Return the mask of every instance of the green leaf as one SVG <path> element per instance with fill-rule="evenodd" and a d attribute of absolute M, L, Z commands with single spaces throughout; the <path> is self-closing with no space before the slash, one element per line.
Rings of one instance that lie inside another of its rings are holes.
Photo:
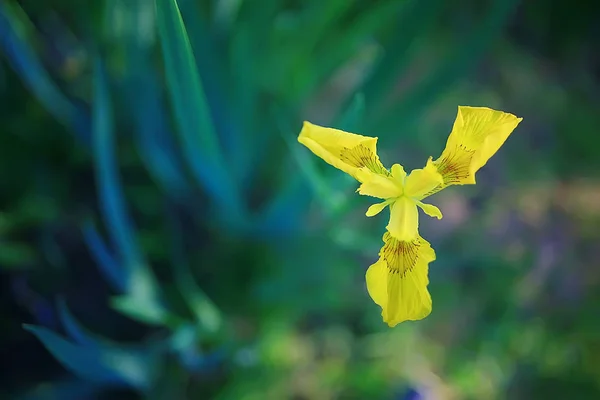
<path fill-rule="evenodd" d="M 218 204 L 223 213 L 221 217 L 227 217 L 229 222 L 243 221 L 241 200 L 224 160 L 216 132 L 211 119 L 208 105 L 189 40 L 176 0 L 155 0 L 156 13 L 170 97 L 185 155 L 194 175 Z"/>
<path fill-rule="evenodd" d="M 168 323 L 170 316 L 158 297 L 158 285 L 154 276 L 147 266 L 140 266 L 133 269 L 130 278 L 130 282 L 127 293 L 124 295 L 113 298 L 111 301 L 113 308 L 134 319 L 144 323 L 160 325 Z"/>
<path fill-rule="evenodd" d="M 94 74 L 93 137 L 96 165 L 96 171 L 103 214 L 111 233 L 114 245 L 118 248 L 120 257 L 127 271 L 126 294 L 115 299 L 113 303 L 114 307 L 133 318 L 149 323 L 164 323 L 167 314 L 159 299 L 160 293 L 159 286 L 153 273 L 146 263 L 137 243 L 133 225 L 126 211 L 125 202 L 118 175 L 114 149 L 115 143 L 113 117 L 109 95 L 107 78 L 101 61 L 96 59 Z"/>
<path fill-rule="evenodd" d="M 188 268 L 182 264 L 175 264 L 175 272 L 176 284 L 187 304 L 194 315 L 201 331 L 211 334 L 218 332 L 222 324 L 222 318 L 218 309 L 214 304 L 195 282 L 194 278 Z"/>
<path fill-rule="evenodd" d="M 81 378 L 98 383 L 117 386 L 128 386 L 138 389 L 143 389 L 149 386 L 152 377 L 153 367 L 152 357 L 147 353 L 103 346 L 95 346 L 91 347 L 77 345 L 70 342 L 46 328 L 25 324 L 23 328 L 34 334 L 54 357 L 70 371 Z"/>
<path fill-rule="evenodd" d="M 100 59 L 96 59 L 94 73 L 94 90 L 92 120 L 93 144 L 96 178 L 102 212 L 110 233 L 113 244 L 118 250 L 121 258 L 127 268 L 132 268 L 142 263 L 142 257 L 135 239 L 135 235 L 131 220 L 126 211 L 125 201 L 120 182 L 115 151 L 115 143 L 114 120 L 107 79 L 103 64 Z"/>

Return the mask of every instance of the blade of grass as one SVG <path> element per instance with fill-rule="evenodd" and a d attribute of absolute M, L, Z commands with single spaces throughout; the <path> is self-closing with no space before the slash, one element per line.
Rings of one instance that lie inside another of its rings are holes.
<path fill-rule="evenodd" d="M 227 63 L 228 37 L 222 33 L 215 32 L 209 16 L 205 15 L 197 1 L 180 1 L 181 14 L 187 30 L 193 54 L 210 54 L 211 57 L 195 57 L 199 75 L 209 108 L 210 116 L 216 131 L 221 139 L 228 164 L 238 186 L 250 186 L 255 164 L 251 162 L 251 157 L 254 143 L 243 129 L 242 108 L 236 107 L 234 81 Z"/>
<path fill-rule="evenodd" d="M 164 322 L 167 314 L 159 300 L 159 287 L 153 274 L 143 257 L 136 242 L 133 225 L 127 213 L 118 173 L 114 150 L 115 145 L 113 115 L 109 96 L 107 79 L 102 62 L 96 57 L 94 67 L 94 99 L 92 116 L 93 146 L 96 170 L 97 184 L 99 188 L 100 204 L 113 243 L 127 272 L 126 294 L 114 300 L 113 305 L 121 311 L 133 317 L 147 322 L 160 323 Z"/>
<path fill-rule="evenodd" d="M 199 75 L 189 40 L 176 0 L 155 0 L 156 14 L 158 22 L 159 34 L 171 101 L 186 158 L 195 176 L 203 185 L 218 207 L 221 218 L 235 226 L 244 223 L 245 215 L 240 196 L 223 157 Z"/>

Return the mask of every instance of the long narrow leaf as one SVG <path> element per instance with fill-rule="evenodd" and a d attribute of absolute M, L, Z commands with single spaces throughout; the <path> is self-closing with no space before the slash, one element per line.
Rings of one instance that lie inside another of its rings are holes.
<path fill-rule="evenodd" d="M 215 202 L 219 204 L 218 210 L 223 218 L 232 223 L 244 221 L 240 195 L 232 180 L 223 156 L 213 124 L 190 44 L 176 0 L 155 0 L 156 12 L 169 92 L 185 155 L 194 175 L 204 186 Z"/>
<path fill-rule="evenodd" d="M 141 352 L 135 352 L 122 349 L 97 346 L 92 347 L 75 345 L 62 337 L 45 328 L 31 325 L 24 325 L 25 329 L 34 334 L 52 354 L 56 358 L 68 369 L 76 375 L 84 379 L 94 382 L 112 386 L 128 386 L 138 389 L 146 389 L 151 381 L 153 364 L 149 356 Z"/>
<path fill-rule="evenodd" d="M 121 190 L 114 151 L 114 135 L 113 116 L 109 97 L 107 80 L 102 62 L 96 58 L 94 73 L 93 136 L 93 146 L 96 165 L 96 175 L 99 188 L 100 202 L 104 218 L 109 228 L 113 244 L 118 250 L 120 257 L 127 271 L 127 286 L 125 295 L 117 298 L 114 302 L 115 307 L 133 317 L 146 322 L 160 323 L 164 320 L 166 313 L 159 301 L 159 291 L 157 282 L 152 272 L 148 267 L 136 243 L 133 225 L 127 213 L 123 194 Z"/>
<path fill-rule="evenodd" d="M 167 194 L 173 198 L 178 199 L 186 195 L 189 190 L 180 158 L 169 130 L 161 96 L 161 90 L 154 72 L 149 68 L 151 64 L 149 58 L 141 54 L 132 55 L 133 51 L 128 53 L 129 70 L 133 72 L 125 84 L 125 94 L 130 104 L 136 130 L 136 135 L 142 159 L 154 178 Z"/>
<path fill-rule="evenodd" d="M 168 230 L 171 241 L 172 264 L 174 269 L 174 273 L 176 285 L 188 307 L 195 317 L 198 330 L 209 335 L 213 335 L 218 332 L 222 324 L 222 317 L 217 307 L 205 293 L 196 283 L 185 256 L 183 234 L 180 222 L 174 212 L 167 208 L 167 214 L 166 212 Z"/>
<path fill-rule="evenodd" d="M 30 23 L 25 14 L 15 3 L 0 2 L 0 48 L 5 54 L 11 65 L 24 82 L 48 111 L 59 121 L 76 132 L 79 138 L 87 144 L 90 140 L 89 121 L 89 116 L 86 111 L 78 107 L 65 96 L 53 81 L 23 36 L 24 27 Z"/>
<path fill-rule="evenodd" d="M 237 104 L 235 83 L 226 62 L 228 45 L 224 40 L 224 35 L 220 35 L 212 29 L 210 17 L 205 14 L 197 1 L 179 1 L 181 12 L 189 38 L 191 47 L 194 54 L 207 54 L 211 57 L 199 57 L 195 58 L 201 83 L 206 98 L 211 119 L 223 145 L 224 153 L 231 171 L 236 180 L 236 185 L 250 186 L 254 168 L 252 161 L 254 143 L 244 128 L 242 115 L 245 110 Z"/>
<path fill-rule="evenodd" d="M 98 341 L 94 336 L 83 327 L 80 324 L 72 314 L 67 306 L 64 298 L 60 297 L 57 302 L 58 315 L 68 335 L 79 345 L 91 346 L 95 346 Z"/>
<path fill-rule="evenodd" d="M 82 229 L 84 240 L 93 258 L 103 274 L 107 279 L 111 285 L 116 291 L 121 292 L 125 290 L 127 285 L 127 270 L 122 266 L 119 263 L 111 253 L 98 232 L 91 222 L 88 222 L 83 225 Z"/>
<path fill-rule="evenodd" d="M 120 256 L 128 269 L 141 263 L 142 258 L 136 242 L 132 223 L 126 212 L 126 207 L 117 170 L 117 163 L 114 152 L 114 120 L 110 102 L 105 72 L 101 61 L 97 58 L 95 64 L 94 87 L 93 120 L 93 147 L 96 164 L 96 176 L 103 216 L 108 224 L 113 244 L 118 250 Z"/>

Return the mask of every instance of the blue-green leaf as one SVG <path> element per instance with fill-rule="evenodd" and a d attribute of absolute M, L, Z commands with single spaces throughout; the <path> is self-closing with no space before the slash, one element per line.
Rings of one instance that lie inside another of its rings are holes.
<path fill-rule="evenodd" d="M 31 325 L 24 325 L 24 328 L 34 334 L 44 345 L 53 356 L 70 371 L 81 378 L 98 383 L 117 386 L 128 386 L 138 389 L 144 389 L 149 386 L 153 373 L 153 364 L 151 356 L 142 352 L 137 352 L 120 348 L 110 348 L 103 346 L 84 346 L 73 344 L 62 337 L 45 328 Z"/>
<path fill-rule="evenodd" d="M 89 332 L 83 327 L 80 324 L 71 313 L 66 304 L 65 298 L 59 297 L 57 303 L 58 315 L 68 335 L 80 345 L 95 346 L 99 338 L 95 338 L 93 334 Z"/>
<path fill-rule="evenodd" d="M 125 203 L 119 180 L 114 150 L 114 134 L 113 117 L 105 72 L 101 61 L 96 58 L 94 80 L 93 129 L 93 146 L 96 165 L 96 173 L 100 195 L 100 199 L 103 215 L 109 228 L 114 246 L 119 250 L 119 255 L 127 271 L 127 279 L 126 294 L 115 299 L 114 304 L 116 308 L 132 317 L 147 322 L 159 323 L 164 320 L 166 313 L 159 299 L 160 295 L 158 285 L 152 271 L 147 265 L 136 243 L 133 225 L 126 211 Z"/>
<path fill-rule="evenodd" d="M 171 101 L 181 139 L 184 153 L 195 177 L 202 183 L 207 191 L 219 205 L 217 209 L 226 220 L 232 224 L 243 223 L 243 210 L 240 196 L 223 157 L 217 135 L 212 120 L 187 33 L 176 0 L 155 0 L 156 12 L 159 33 Z"/>
<path fill-rule="evenodd" d="M 109 95 L 108 85 L 105 71 L 101 61 L 96 58 L 94 74 L 94 87 L 92 123 L 93 133 L 93 146 L 96 170 L 96 179 L 99 190 L 100 202 L 103 215 L 108 226 L 113 244 L 118 250 L 120 257 L 128 268 L 138 265 L 143 261 L 137 245 L 132 224 L 127 214 L 123 195 L 117 169 L 117 163 L 114 150 L 115 145 L 114 132 L 114 120 Z"/>
<path fill-rule="evenodd" d="M 169 236 L 171 240 L 172 254 L 172 263 L 174 271 L 176 285 L 188 307 L 195 317 L 197 325 L 196 331 L 210 335 L 217 333 L 221 327 L 222 323 L 222 317 L 218 308 L 199 286 L 196 282 L 184 253 L 182 231 L 181 226 L 177 217 L 173 212 L 167 212 L 167 224 L 169 228 Z"/>
<path fill-rule="evenodd" d="M 121 266 L 109 250 L 98 232 L 91 222 L 85 222 L 82 229 L 84 240 L 89 250 L 97 265 L 111 286 L 116 290 L 120 292 L 124 291 L 127 286 L 127 270 Z"/>
<path fill-rule="evenodd" d="M 135 58 L 130 55 L 129 60 L 129 70 L 133 72 L 128 78 L 125 94 L 131 106 L 132 116 L 134 120 L 140 153 L 145 164 L 154 178 L 167 194 L 173 198 L 178 199 L 185 195 L 189 189 L 182 166 L 173 138 L 169 130 L 161 96 L 161 90 L 154 72 L 149 68 L 150 58 L 141 55 Z"/>
<path fill-rule="evenodd" d="M 24 37 L 24 33 L 31 24 L 23 10 L 16 3 L 0 2 L 0 49 L 4 52 L 13 68 L 45 108 L 59 121 L 75 131 L 84 142 L 88 143 L 90 138 L 89 125 L 89 116 L 86 111 L 76 105 L 65 96 L 53 81 Z"/>

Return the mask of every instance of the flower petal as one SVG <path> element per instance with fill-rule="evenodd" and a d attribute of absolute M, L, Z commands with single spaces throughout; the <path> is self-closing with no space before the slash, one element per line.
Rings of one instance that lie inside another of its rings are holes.
<path fill-rule="evenodd" d="M 417 320 L 425 318 L 431 312 L 432 302 L 427 287 L 429 283 L 428 276 L 428 264 L 435 260 L 435 253 L 427 241 L 419 236 L 414 241 L 399 241 L 386 232 L 383 237 L 384 245 L 379 253 L 380 257 L 378 261 L 369 267 L 366 274 L 367 289 L 373 301 L 381 307 L 383 320 L 391 327 L 407 320 Z"/>
<path fill-rule="evenodd" d="M 391 177 L 384 176 L 371 173 L 365 174 L 364 169 L 357 172 L 358 179 L 363 182 L 357 190 L 358 194 L 384 199 L 394 198 L 402 195 L 402 189 L 401 184 Z"/>
<path fill-rule="evenodd" d="M 387 282 L 388 270 L 386 261 L 381 257 L 377 262 L 371 265 L 366 272 L 366 282 L 368 293 L 375 303 L 384 309 L 386 309 L 387 303 Z"/>
<path fill-rule="evenodd" d="M 435 169 L 429 168 L 422 169 L 416 169 L 411 172 L 406 179 L 404 189 L 405 195 L 416 199 L 421 199 L 428 193 L 438 186 L 444 183 L 442 176 Z"/>
<path fill-rule="evenodd" d="M 452 131 L 442 154 L 437 160 L 428 162 L 428 167 L 434 166 L 444 178 L 444 184 L 436 188 L 433 192 L 438 191 L 449 185 L 458 184 L 475 184 L 475 174 L 498 150 L 522 120 L 514 115 L 484 107 L 470 107 L 460 106 Z"/>
<path fill-rule="evenodd" d="M 441 210 L 437 207 L 431 204 L 427 204 L 420 201 L 418 201 L 417 204 L 425 213 L 431 217 L 434 217 L 438 219 L 442 219 L 443 216 Z"/>
<path fill-rule="evenodd" d="M 391 168 L 391 174 L 394 179 L 403 184 L 406 178 L 406 173 L 402 165 L 398 164 L 394 164 Z"/>
<path fill-rule="evenodd" d="M 376 215 L 380 213 L 384 208 L 390 204 L 390 201 L 385 201 L 383 202 L 374 204 L 369 207 L 366 213 L 366 217 L 371 217 Z"/>
<path fill-rule="evenodd" d="M 357 175 L 357 170 L 363 168 L 375 174 L 390 175 L 389 171 L 382 165 L 376 153 L 376 148 L 377 138 L 369 137 L 351 133 L 331 128 L 322 127 L 305 121 L 302 129 L 297 140 L 307 147 L 316 155 L 331 165 L 347 173 L 360 181 Z"/>
<path fill-rule="evenodd" d="M 386 228 L 392 236 L 399 240 L 407 241 L 414 240 L 418 235 L 418 212 L 416 202 L 412 199 L 402 196 L 390 206 L 390 219 Z"/>

